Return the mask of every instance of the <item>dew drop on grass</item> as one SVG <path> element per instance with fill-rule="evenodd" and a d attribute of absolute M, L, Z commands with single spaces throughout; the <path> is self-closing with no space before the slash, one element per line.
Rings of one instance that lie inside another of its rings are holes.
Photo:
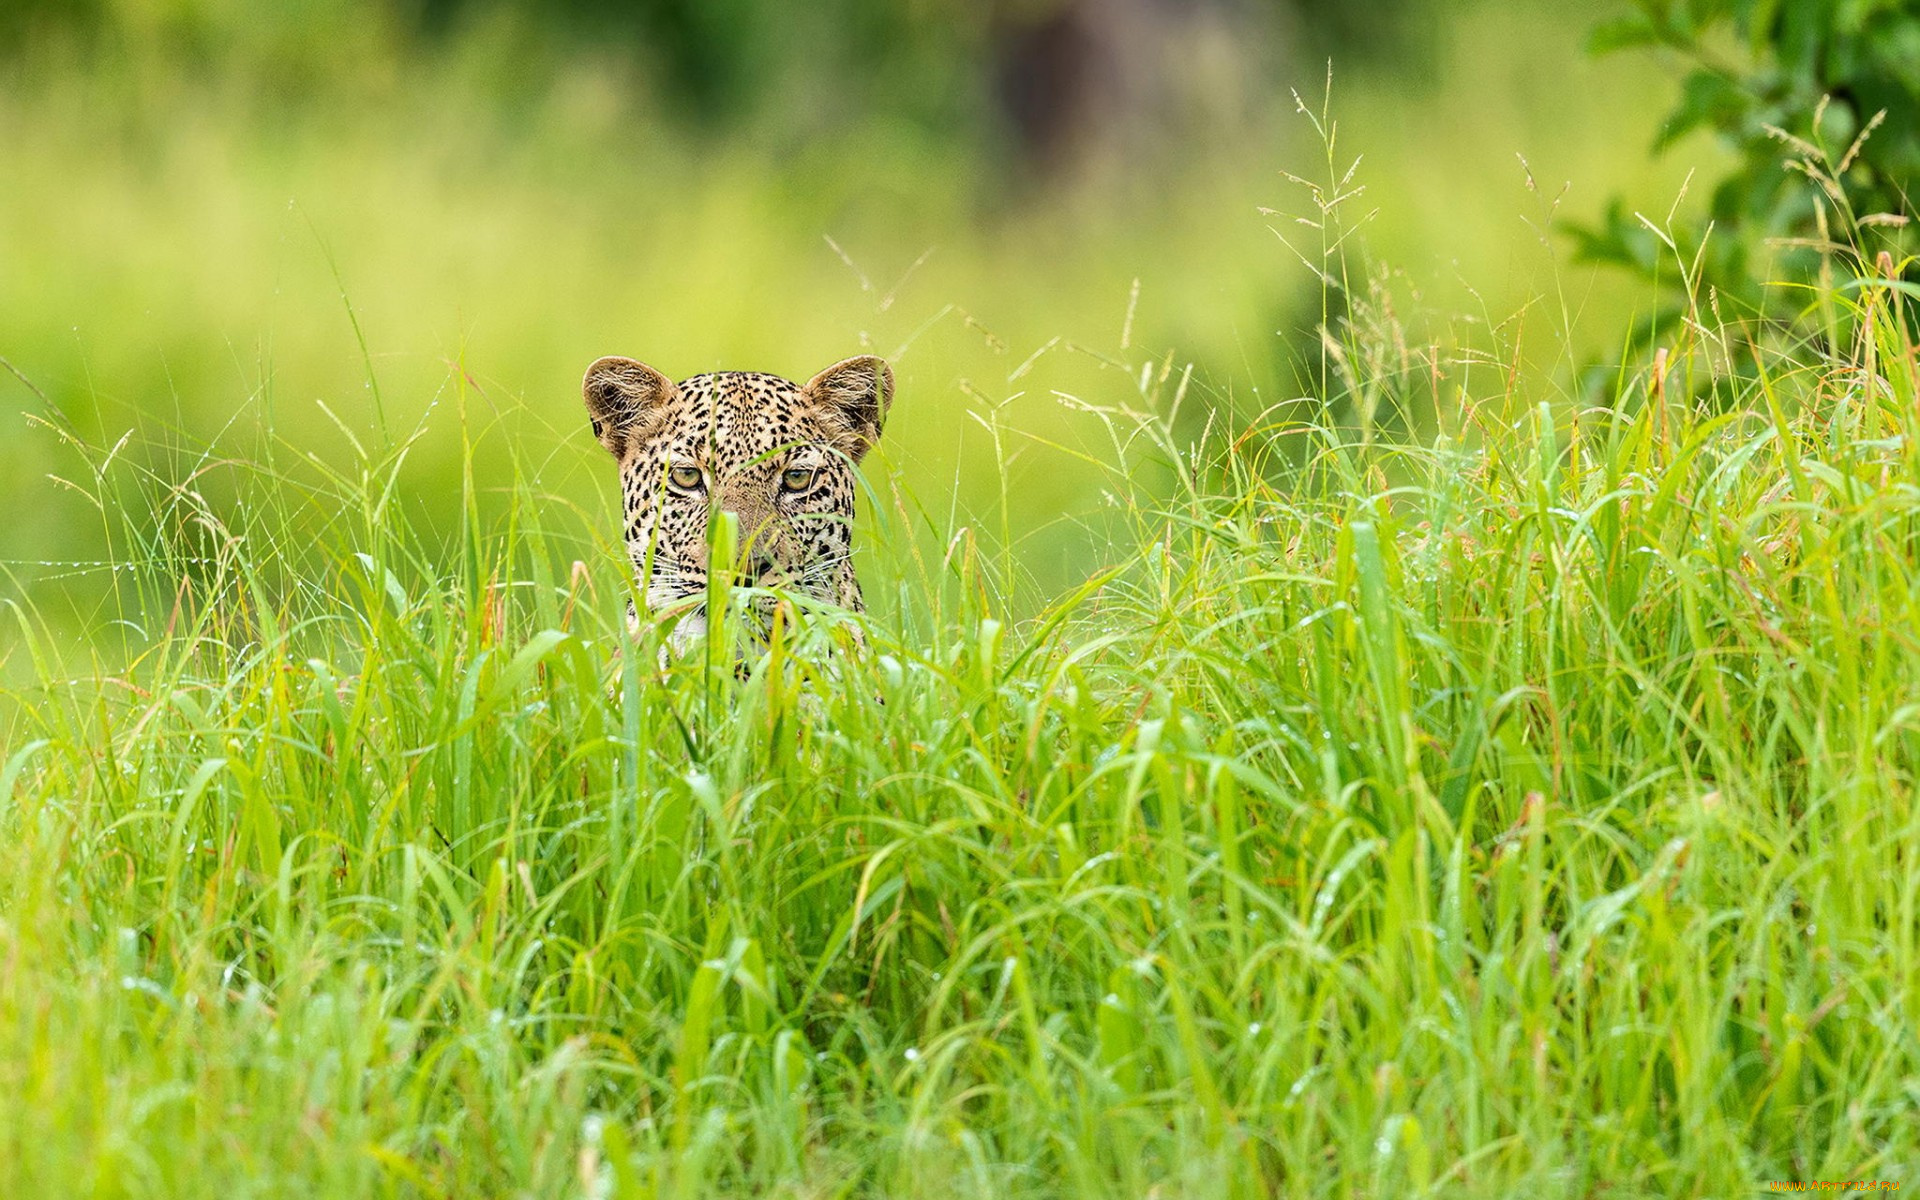
<path fill-rule="evenodd" d="M 1393 1157 L 1395 1143 L 1399 1138 L 1405 1119 L 1403 1115 L 1394 1115 L 1384 1123 L 1375 1142 L 1375 1149 L 1378 1156 L 1384 1160 Z"/>
<path fill-rule="evenodd" d="M 920 1059 L 921 1054 L 917 1047 L 910 1047 L 905 1050 L 904 1055 L 905 1059 L 909 1062 L 916 1062 Z"/>

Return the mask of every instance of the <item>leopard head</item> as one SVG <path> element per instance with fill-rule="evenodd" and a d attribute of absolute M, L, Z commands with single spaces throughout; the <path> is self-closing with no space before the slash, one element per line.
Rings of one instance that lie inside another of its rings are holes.
<path fill-rule="evenodd" d="M 641 361 L 616 356 L 597 359 L 586 372 L 582 391 L 595 435 L 619 464 L 627 549 L 648 611 L 684 610 L 670 640 L 676 651 L 707 626 L 701 604 L 712 571 L 725 570 L 742 584 L 779 588 L 860 612 L 864 605 L 850 556 L 858 463 L 880 436 L 893 391 L 892 371 L 876 356 L 858 356 L 829 367 L 803 385 L 769 374 L 730 371 L 698 375 L 676 383 Z M 714 564 L 708 532 L 715 510 L 732 513 L 738 522 L 739 561 Z"/>

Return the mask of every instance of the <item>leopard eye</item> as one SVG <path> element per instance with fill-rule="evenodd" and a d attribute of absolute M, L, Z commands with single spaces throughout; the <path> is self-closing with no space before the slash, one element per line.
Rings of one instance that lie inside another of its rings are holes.
<path fill-rule="evenodd" d="M 790 492 L 801 492 L 807 490 L 812 484 L 815 478 L 816 472 L 814 468 L 789 468 L 783 472 L 781 479 L 783 490 Z"/>
<path fill-rule="evenodd" d="M 696 490 L 701 486 L 703 477 L 699 467 L 688 465 L 676 465 L 669 470 L 669 480 L 675 487 L 685 490 Z"/>

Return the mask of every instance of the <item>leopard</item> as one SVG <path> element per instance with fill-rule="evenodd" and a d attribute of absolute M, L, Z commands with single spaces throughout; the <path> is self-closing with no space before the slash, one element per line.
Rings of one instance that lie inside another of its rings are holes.
<path fill-rule="evenodd" d="M 622 499 L 624 549 L 634 572 L 636 595 L 653 619 L 673 621 L 660 654 L 664 665 L 709 631 L 706 602 L 713 573 L 725 570 L 728 583 L 756 588 L 750 605 L 765 630 L 785 593 L 858 615 L 866 608 L 851 554 L 859 465 L 880 437 L 894 394 L 893 370 L 879 356 L 859 355 L 839 361 L 800 384 L 777 375 L 750 371 L 715 371 L 675 381 L 641 361 L 618 355 L 599 358 L 588 367 L 581 387 L 593 434 L 617 462 Z M 732 513 L 737 522 L 738 553 L 733 563 L 713 563 L 709 527 L 716 512 Z M 639 606 L 628 603 L 629 632 L 640 630 Z"/>

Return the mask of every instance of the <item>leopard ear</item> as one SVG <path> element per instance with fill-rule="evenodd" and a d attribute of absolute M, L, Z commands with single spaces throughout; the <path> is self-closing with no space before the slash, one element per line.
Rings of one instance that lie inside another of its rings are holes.
<path fill-rule="evenodd" d="M 894 389 L 893 375 L 886 363 L 876 356 L 863 355 L 846 359 L 817 374 L 805 385 L 804 393 L 849 456 L 857 462 L 880 437 Z"/>
<path fill-rule="evenodd" d="M 583 396 L 595 435 L 616 458 L 622 458 L 636 436 L 648 427 L 652 415 L 675 394 L 675 385 L 654 368 L 627 357 L 610 356 L 597 359 L 588 369 L 583 380 Z"/>

